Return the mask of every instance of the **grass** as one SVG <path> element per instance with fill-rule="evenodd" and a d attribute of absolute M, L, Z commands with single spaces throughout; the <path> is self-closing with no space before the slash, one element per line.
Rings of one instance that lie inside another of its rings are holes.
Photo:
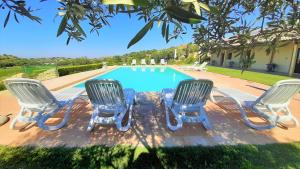
<path fill-rule="evenodd" d="M 4 80 L 5 79 L 14 75 L 22 72 L 22 67 L 18 66 L 14 66 L 16 67 L 5 68 L 1 68 L 0 71 L 0 81 Z"/>
<path fill-rule="evenodd" d="M 56 66 L 50 65 L 43 65 L 41 66 L 29 66 L 23 67 L 23 73 L 25 73 L 25 77 L 32 78 L 34 78 L 39 74 L 50 69 L 56 68 Z"/>
<path fill-rule="evenodd" d="M 212 66 L 208 66 L 208 72 L 211 72 L 226 75 L 231 77 L 238 78 L 246 80 L 263 84 L 271 86 L 272 85 L 277 82 L 281 80 L 289 79 L 292 77 L 287 76 L 270 74 L 251 71 L 246 71 L 242 74 L 241 75 L 241 70 L 232 69 L 228 68 L 218 67 Z"/>
<path fill-rule="evenodd" d="M 199 146 L 195 147 L 159 148 L 149 148 L 126 146 L 117 146 L 113 147 L 97 146 L 82 148 L 75 148 L 59 147 L 49 148 L 27 147 L 12 147 L 0 146 L 0 168 L 3 169 L 17 168 L 21 169 L 26 168 L 62 168 L 66 169 L 93 168 L 170 168 L 174 169 L 179 168 L 228 168 L 232 169 L 239 168 L 253 168 L 258 169 L 262 168 L 279 169 L 300 168 L 300 142 L 295 143 L 283 144 L 251 145 L 239 145 L 235 146 L 229 145 L 206 147 Z"/>
<path fill-rule="evenodd" d="M 20 67 L 22 66 L 17 66 L 5 68 L 1 68 L 0 71 L 0 91 L 3 90 L 5 90 L 5 87 L 2 81 L 17 74 L 22 73 L 23 73 L 23 77 L 32 78 L 34 78 L 39 74 L 43 72 L 52 68 L 55 68 L 55 66 L 51 65 L 44 65 L 42 66 L 26 66 Z"/>

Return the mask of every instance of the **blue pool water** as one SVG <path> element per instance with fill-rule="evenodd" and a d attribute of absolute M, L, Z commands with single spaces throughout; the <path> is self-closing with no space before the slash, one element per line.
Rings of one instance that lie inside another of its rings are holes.
<path fill-rule="evenodd" d="M 123 88 L 132 88 L 139 92 L 160 92 L 164 88 L 176 88 L 176 87 L 180 81 L 188 79 L 193 79 L 193 78 L 178 71 L 171 68 L 165 67 L 121 67 L 102 75 L 98 76 L 92 79 L 109 79 L 118 80 L 121 84 Z M 75 86 L 75 87 L 84 88 L 84 82 Z"/>

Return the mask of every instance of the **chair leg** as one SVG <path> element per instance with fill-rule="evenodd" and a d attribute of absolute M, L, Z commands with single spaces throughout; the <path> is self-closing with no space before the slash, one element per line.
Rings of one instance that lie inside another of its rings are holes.
<path fill-rule="evenodd" d="M 168 106 L 167 106 L 165 102 L 166 121 L 167 125 L 167 126 L 171 131 L 175 131 L 179 129 L 180 128 L 182 128 L 183 124 L 183 122 L 179 115 L 177 114 L 179 113 L 173 113 L 172 111 L 170 112 L 174 114 L 172 115 L 174 115 L 177 122 L 177 125 L 172 125 L 170 121 L 169 110 Z"/>
<path fill-rule="evenodd" d="M 71 113 L 71 110 L 73 106 L 74 101 L 70 101 L 70 102 L 66 104 L 67 108 L 66 112 L 64 113 L 64 117 L 61 122 L 57 125 L 51 126 L 45 125 L 45 122 L 60 110 L 64 107 L 59 107 L 50 113 L 46 115 L 41 115 L 41 116 L 37 121 L 38 126 L 44 130 L 48 130 L 50 131 L 57 130 L 61 128 L 69 121 Z"/>
<path fill-rule="evenodd" d="M 201 106 L 200 109 L 200 120 L 201 120 L 203 125 L 207 130 L 211 130 L 212 128 L 212 126 L 208 118 L 205 110 L 203 106 Z"/>
<path fill-rule="evenodd" d="M 293 115 L 288 107 L 289 106 L 285 106 L 283 110 L 283 111 L 287 114 L 282 117 L 281 118 L 280 116 L 278 121 L 280 122 L 293 121 L 294 125 L 292 125 L 296 127 L 299 126 L 299 122 L 295 116 Z"/>
<path fill-rule="evenodd" d="M 18 117 L 14 118 L 10 125 L 10 129 L 15 129 L 15 126 L 18 120 Z"/>
<path fill-rule="evenodd" d="M 19 117 L 23 116 L 23 115 L 25 112 L 25 108 L 21 107 L 21 108 L 18 114 L 12 121 L 10 125 L 10 129 L 15 129 L 15 126 L 18 121 L 19 121 Z"/>
<path fill-rule="evenodd" d="M 239 103 L 238 106 L 242 117 L 242 119 L 246 125 L 250 127 L 251 128 L 258 130 L 266 130 L 271 129 L 275 127 L 276 127 L 276 120 L 273 120 L 269 118 L 265 119 L 269 122 L 269 124 L 263 125 L 257 125 L 255 124 L 248 118 L 247 113 L 244 109 Z M 253 109 L 254 112 L 263 117 L 259 110 Z"/>
<path fill-rule="evenodd" d="M 242 119 L 245 124 L 251 128 L 258 130 L 265 130 L 270 129 L 276 127 L 276 122 L 272 120 L 268 119 L 265 120 L 268 120 L 269 124 L 263 125 L 257 125 L 255 124 L 248 118 L 247 113 L 241 104 L 237 99 L 233 98 L 231 98 L 236 104 L 238 107 L 240 111 Z M 259 110 L 255 108 L 252 108 L 253 111 L 259 115 L 261 115 L 263 117 Z"/>
<path fill-rule="evenodd" d="M 95 119 L 90 119 L 87 129 L 88 132 L 91 132 L 93 129 L 95 125 L 94 120 Z"/>
<path fill-rule="evenodd" d="M 122 112 L 117 118 L 116 121 L 116 125 L 119 131 L 128 131 L 128 130 L 131 126 L 132 117 L 132 113 L 133 105 L 130 105 L 129 108 L 126 112 Z M 128 111 L 129 114 L 127 124 L 124 126 L 122 126 L 122 122 L 127 112 Z"/>
<path fill-rule="evenodd" d="M 87 131 L 90 132 L 92 131 L 95 125 L 95 120 L 99 114 L 99 112 L 98 108 L 94 108 L 94 111 L 93 112 L 90 120 L 87 128 Z"/>

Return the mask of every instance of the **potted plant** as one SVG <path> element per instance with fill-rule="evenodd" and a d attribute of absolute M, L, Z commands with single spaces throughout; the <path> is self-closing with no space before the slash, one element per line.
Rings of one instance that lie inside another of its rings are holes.
<path fill-rule="evenodd" d="M 234 61 L 230 61 L 229 63 L 229 67 L 233 68 L 232 67 L 234 66 L 235 62 Z"/>
<path fill-rule="evenodd" d="M 213 59 L 211 63 L 213 66 L 216 65 L 216 61 L 214 60 Z"/>
<path fill-rule="evenodd" d="M 274 72 L 276 67 L 277 67 L 277 65 L 273 63 L 268 63 L 270 64 L 266 64 L 267 68 L 267 71 L 270 72 Z"/>

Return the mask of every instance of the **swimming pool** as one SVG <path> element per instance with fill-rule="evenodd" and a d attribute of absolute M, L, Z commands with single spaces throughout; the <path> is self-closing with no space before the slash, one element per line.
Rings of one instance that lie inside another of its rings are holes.
<path fill-rule="evenodd" d="M 175 88 L 180 81 L 188 79 L 193 79 L 192 77 L 182 73 L 178 71 L 168 67 L 121 67 L 104 74 L 95 77 L 92 79 L 109 79 L 118 80 L 121 84 L 123 88 L 132 88 L 138 92 L 160 92 L 164 88 Z M 75 86 L 75 87 L 84 88 L 84 82 Z"/>

